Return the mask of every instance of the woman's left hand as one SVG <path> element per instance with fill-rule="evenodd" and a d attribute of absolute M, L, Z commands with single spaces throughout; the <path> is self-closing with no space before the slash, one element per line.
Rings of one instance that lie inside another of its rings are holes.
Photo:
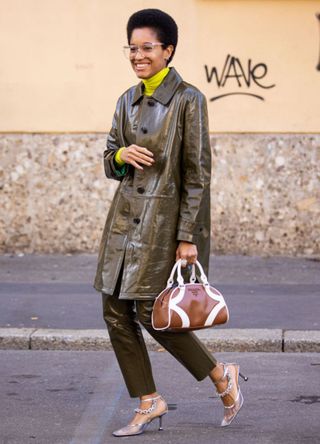
<path fill-rule="evenodd" d="M 184 241 L 180 241 L 176 251 L 176 261 L 179 259 L 186 259 L 188 265 L 189 264 L 195 264 L 197 259 L 198 254 L 197 247 L 195 244 L 188 242 Z M 186 267 L 186 265 L 182 265 L 182 267 Z"/>

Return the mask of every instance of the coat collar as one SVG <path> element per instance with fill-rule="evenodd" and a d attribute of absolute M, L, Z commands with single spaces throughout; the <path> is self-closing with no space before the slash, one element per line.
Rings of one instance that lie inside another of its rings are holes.
<path fill-rule="evenodd" d="M 152 96 L 152 98 L 158 101 L 164 105 L 167 105 L 171 99 L 180 83 L 183 81 L 181 77 L 176 70 L 172 67 L 170 71 L 158 88 L 157 88 Z M 135 89 L 132 105 L 135 105 L 143 96 L 144 86 L 142 82 L 140 82 Z"/>

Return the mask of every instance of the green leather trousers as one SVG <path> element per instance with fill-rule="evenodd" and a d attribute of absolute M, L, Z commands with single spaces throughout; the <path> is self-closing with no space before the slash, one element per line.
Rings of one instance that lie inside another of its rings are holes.
<path fill-rule="evenodd" d="M 151 323 L 151 316 L 154 300 L 119 300 L 118 296 L 122 273 L 121 272 L 113 295 L 102 293 L 103 309 L 103 316 L 107 326 L 111 342 L 114 350 L 130 396 L 137 397 L 150 394 L 156 391 L 150 361 L 139 323 L 143 325 L 150 335 L 170 353 L 199 381 L 205 378 L 217 364 L 216 360 L 193 332 L 164 332 L 153 330 Z"/>

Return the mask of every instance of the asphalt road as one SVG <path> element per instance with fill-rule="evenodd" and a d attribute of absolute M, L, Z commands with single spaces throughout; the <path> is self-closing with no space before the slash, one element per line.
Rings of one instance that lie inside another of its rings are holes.
<path fill-rule="evenodd" d="M 151 352 L 151 357 L 158 390 L 167 400 L 170 410 L 164 418 L 164 432 L 157 431 L 156 422 L 152 423 L 145 433 L 139 437 L 123 439 L 125 443 L 206 444 L 212 443 L 219 444 L 307 444 L 319 443 L 320 423 L 320 355 L 315 353 L 294 354 L 276 353 L 219 353 L 215 355 L 220 361 L 239 362 L 243 373 L 249 377 L 249 381 L 240 383 L 246 403 L 236 419 L 227 429 L 219 426 L 223 412 L 221 401 L 217 398 L 212 384 L 208 378 L 201 382 L 195 381 L 191 375 L 167 353 Z M 118 442 L 110 433 L 128 422 L 137 403 L 136 399 L 130 399 L 124 386 L 113 352 L 0 351 L 0 444 L 106 444 Z"/>
<path fill-rule="evenodd" d="M 215 353 L 220 361 L 239 362 L 243 373 L 250 377 L 247 383 L 241 382 L 245 403 L 237 419 L 227 428 L 219 427 L 223 412 L 222 405 L 208 379 L 199 383 L 167 353 L 150 352 L 158 389 L 168 401 L 170 410 L 164 419 L 164 432 L 158 432 L 155 423 L 139 438 L 122 438 L 126 443 L 205 444 L 292 444 L 318 443 L 320 431 L 320 353 Z M 0 357 L 0 444 L 107 444 L 118 441 L 110 433 L 128 422 L 137 403 L 128 396 L 113 352 L 21 351 L 2 351 Z M 100 296 L 92 287 L 97 255 L 36 255 L 16 256 L 0 255 L 0 327 L 103 328 Z M 311 330 L 319 329 L 320 261 L 297 258 L 273 258 L 214 256 L 211 261 L 209 280 L 224 293 L 230 309 L 231 318 L 227 328 L 273 328 Z"/>
<path fill-rule="evenodd" d="M 26 255 L 21 257 L 6 255 L 0 256 L 0 327 L 19 327 L 85 329 L 105 328 L 101 313 L 101 296 L 92 287 L 96 263 L 96 255 L 86 255 Z M 210 282 L 224 293 L 230 312 L 230 321 L 227 326 L 219 328 L 274 328 L 308 330 L 320 330 L 319 316 L 320 310 L 320 261 L 300 258 L 287 258 L 277 257 L 269 258 L 234 256 L 212 256 L 209 276 Z"/>

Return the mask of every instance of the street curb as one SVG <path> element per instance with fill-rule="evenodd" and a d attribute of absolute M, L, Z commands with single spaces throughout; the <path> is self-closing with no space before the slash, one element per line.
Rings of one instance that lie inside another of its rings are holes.
<path fill-rule="evenodd" d="M 306 331 L 298 330 L 266 329 L 221 329 L 207 329 L 195 332 L 201 341 L 213 352 L 253 352 L 320 352 L 320 330 L 310 330 Z M 93 351 L 113 350 L 107 330 L 94 329 L 78 330 L 70 329 L 0 328 L 0 350 L 60 350 Z M 148 350 L 165 351 L 144 329 L 143 333 Z"/>
<path fill-rule="evenodd" d="M 284 333 L 284 352 L 303 352 L 307 349 L 313 352 L 320 352 L 320 331 L 314 331 L 292 330 L 285 330 Z"/>

